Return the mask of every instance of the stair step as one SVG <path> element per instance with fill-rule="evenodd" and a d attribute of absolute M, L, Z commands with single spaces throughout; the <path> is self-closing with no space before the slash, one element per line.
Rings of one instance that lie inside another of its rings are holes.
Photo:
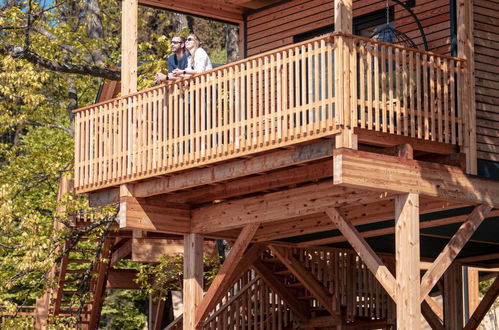
<path fill-rule="evenodd" d="M 90 263 L 92 262 L 88 259 L 75 259 L 71 258 L 73 259 L 68 259 L 68 262 L 71 263 Z"/>
<path fill-rule="evenodd" d="M 290 283 L 285 285 L 286 287 L 295 288 L 303 288 L 303 286 L 300 282 L 296 282 L 294 283 Z"/>
<path fill-rule="evenodd" d="M 81 294 L 85 293 L 84 291 L 74 290 L 66 290 L 62 291 L 62 294 L 67 295 Z"/>

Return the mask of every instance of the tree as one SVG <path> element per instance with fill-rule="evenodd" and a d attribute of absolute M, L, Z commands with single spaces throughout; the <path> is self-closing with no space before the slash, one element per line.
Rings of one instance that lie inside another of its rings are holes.
<path fill-rule="evenodd" d="M 34 305 L 34 301 L 50 284 L 45 275 L 67 251 L 63 244 L 68 240 L 74 244 L 84 235 L 102 236 L 113 219 L 113 209 L 92 210 L 84 198 L 69 195 L 57 202 L 57 186 L 62 175 L 71 175 L 73 167 L 73 117 L 72 110 L 94 103 L 100 85 L 107 79 L 120 80 L 120 3 L 116 0 L 65 1 L 5 0 L 0 6 L 0 257 L 0 305 L 14 308 L 18 305 Z M 204 46 L 215 59 L 214 63 L 226 61 L 226 54 L 224 34 L 225 25 L 161 10 L 140 7 L 139 37 L 139 88 L 150 86 L 155 72 L 166 69 L 165 54 L 169 53 L 169 40 L 172 33 L 190 26 L 205 42 Z M 69 215 L 90 213 L 96 214 L 96 224 L 85 230 L 78 229 L 67 221 Z M 54 220 L 63 223 L 62 229 L 54 229 Z M 65 212 L 57 212 L 63 206 Z"/>

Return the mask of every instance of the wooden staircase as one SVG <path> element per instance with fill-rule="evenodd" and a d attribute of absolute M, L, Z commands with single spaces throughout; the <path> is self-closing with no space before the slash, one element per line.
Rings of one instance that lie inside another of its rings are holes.
<path fill-rule="evenodd" d="M 65 317 L 70 316 L 76 318 L 76 326 L 80 329 L 96 329 L 99 322 L 109 266 L 111 250 L 111 238 L 104 238 L 103 242 L 84 240 L 80 242 L 73 247 L 69 248 L 69 252 L 63 257 L 59 266 L 56 271 L 57 286 L 52 295 L 51 301 L 50 316 L 55 317 Z"/>

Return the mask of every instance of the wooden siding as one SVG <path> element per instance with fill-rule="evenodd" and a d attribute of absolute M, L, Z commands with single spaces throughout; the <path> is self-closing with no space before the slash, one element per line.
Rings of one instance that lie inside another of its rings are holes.
<path fill-rule="evenodd" d="M 289 2 L 247 15 L 247 55 L 251 56 L 280 47 L 292 44 L 294 36 L 328 26 L 332 27 L 334 18 L 333 11 L 334 2 L 329 0 L 293 0 Z M 430 50 L 443 54 L 450 54 L 450 17 L 449 0 L 417 0 L 416 5 L 413 9 L 424 27 Z M 399 6 L 395 6 L 395 17 L 397 28 L 408 35 L 418 44 L 422 43 L 419 31 L 410 14 Z M 385 1 L 353 0 L 353 12 L 354 18 L 385 8 Z"/>
<path fill-rule="evenodd" d="M 475 87 L 475 92 L 477 116 L 477 158 L 494 161 L 499 161 L 499 54 L 499 0 L 474 0 L 474 29 Z"/>

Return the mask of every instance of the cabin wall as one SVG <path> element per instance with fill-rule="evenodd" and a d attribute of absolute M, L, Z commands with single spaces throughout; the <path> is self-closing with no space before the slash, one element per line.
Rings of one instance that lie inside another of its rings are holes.
<path fill-rule="evenodd" d="M 499 47 L 499 0 L 475 0 L 473 9 L 474 11 L 474 50 L 475 72 L 475 94 L 477 118 L 477 158 L 492 161 L 499 162 Z"/>
<path fill-rule="evenodd" d="M 293 43 L 293 37 L 317 29 L 333 25 L 334 17 L 334 1 L 328 0 L 294 0 L 247 15 L 246 46 L 248 56 L 254 55 Z M 413 9 L 422 24 L 426 34 L 430 50 L 440 53 L 450 54 L 450 11 L 449 0 L 416 0 L 416 5 Z M 417 44 L 423 44 L 416 24 L 408 12 L 398 5 L 395 8 L 395 20 L 397 29 L 405 33 Z M 353 14 L 354 18 L 385 8 L 385 1 L 359 0 L 353 0 Z"/>

